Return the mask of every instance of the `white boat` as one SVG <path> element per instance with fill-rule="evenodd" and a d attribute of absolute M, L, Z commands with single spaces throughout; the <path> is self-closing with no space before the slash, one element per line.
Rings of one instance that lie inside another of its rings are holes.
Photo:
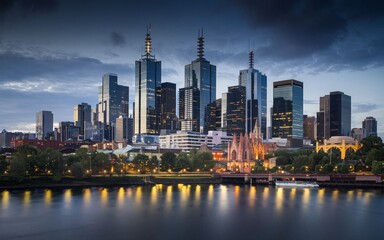
<path fill-rule="evenodd" d="M 300 187 L 315 188 L 320 186 L 315 182 L 297 181 L 275 181 L 275 185 L 278 187 Z"/>

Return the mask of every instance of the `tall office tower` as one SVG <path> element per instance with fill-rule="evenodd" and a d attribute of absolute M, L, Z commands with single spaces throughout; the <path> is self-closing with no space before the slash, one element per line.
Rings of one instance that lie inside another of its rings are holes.
<path fill-rule="evenodd" d="M 273 104 L 272 127 L 272 133 L 273 137 L 277 137 L 286 138 L 289 140 L 289 147 L 301 147 L 303 143 L 303 83 L 296 80 L 291 79 L 289 80 L 279 81 L 273 83 Z"/>
<path fill-rule="evenodd" d="M 39 140 L 44 140 L 49 139 L 50 134 L 52 134 L 53 130 L 53 113 L 50 111 L 41 111 L 36 113 L 36 138 Z"/>
<path fill-rule="evenodd" d="M 364 121 L 362 122 L 362 126 L 364 134 L 363 136 L 365 137 L 372 136 L 377 136 L 377 122 L 375 118 L 373 117 L 366 117 Z"/>
<path fill-rule="evenodd" d="M 92 110 L 91 105 L 90 105 L 86 103 L 82 103 L 74 106 L 74 124 L 80 128 L 80 130 L 79 134 L 82 135 L 84 139 L 88 139 L 91 138 L 92 128 Z"/>
<path fill-rule="evenodd" d="M 80 134 L 80 127 L 76 126 L 74 122 L 64 121 L 66 122 L 60 122 L 58 131 L 59 133 L 59 137 L 60 141 L 66 141 L 70 140 L 74 141 L 78 140 L 78 138 Z"/>
<path fill-rule="evenodd" d="M 336 91 L 322 97 L 320 97 L 320 110 L 317 114 L 317 138 L 320 142 L 325 139 L 328 139 L 333 136 L 351 136 L 351 97 L 347 95 L 342 92 Z"/>
<path fill-rule="evenodd" d="M 118 142 L 123 142 L 127 143 L 128 141 L 128 117 L 124 115 L 120 115 L 116 120 L 115 134 L 115 138 L 114 140 Z"/>
<path fill-rule="evenodd" d="M 185 104 L 183 110 L 179 105 L 179 112 L 182 111 L 186 113 L 189 111 L 195 111 L 193 104 L 198 103 L 199 109 L 198 107 L 199 112 L 192 112 L 189 114 L 185 114 L 184 118 L 180 115 L 181 124 L 183 129 L 202 132 L 206 133 L 208 129 L 207 115 L 210 111 L 208 110 L 209 104 L 216 100 L 216 66 L 209 64 L 211 63 L 204 58 L 204 42 L 203 31 L 199 31 L 198 38 L 198 44 L 197 59 L 185 66 L 185 88 L 179 89 L 179 97 L 185 93 L 189 92 L 192 93 L 188 95 L 184 94 L 184 98 L 190 97 L 191 94 L 194 95 L 198 92 L 196 99 L 181 99 Z"/>
<path fill-rule="evenodd" d="M 221 129 L 221 124 L 222 120 L 221 122 L 222 110 L 222 99 L 220 98 L 215 101 L 216 105 L 216 114 L 215 129 L 217 130 Z"/>
<path fill-rule="evenodd" d="M 303 138 L 307 140 L 309 140 L 313 143 L 316 139 L 316 133 L 315 135 L 316 125 L 316 119 L 314 116 L 310 116 L 304 115 L 303 118 Z"/>
<path fill-rule="evenodd" d="M 244 70 L 240 70 L 239 81 L 239 85 L 246 87 L 246 102 L 245 125 L 245 131 L 248 133 L 252 132 L 256 122 L 258 122 L 260 129 L 262 133 L 263 139 L 266 139 L 267 129 L 267 77 L 258 70 L 253 68 L 254 58 L 254 52 L 250 50 L 249 57 L 249 68 Z"/>
<path fill-rule="evenodd" d="M 221 127 L 222 131 L 227 131 L 227 99 L 228 93 L 222 93 L 221 110 Z"/>
<path fill-rule="evenodd" d="M 236 135 L 244 134 L 245 130 L 245 118 L 244 118 L 246 110 L 245 111 L 246 103 L 246 88 L 243 86 L 233 86 L 229 87 L 228 86 L 227 101 L 226 117 L 227 127 L 227 133 L 230 134 L 238 134 Z"/>
<path fill-rule="evenodd" d="M 117 118 L 121 115 L 128 115 L 129 109 L 129 87 L 120 85 L 117 84 L 118 78 L 116 74 L 107 73 L 103 75 L 102 82 L 102 86 L 99 87 L 99 101 L 97 107 L 97 111 L 98 121 L 101 122 L 102 128 L 102 135 L 100 139 L 103 140 L 112 141 L 114 138 L 114 130 L 116 118 Z"/>
<path fill-rule="evenodd" d="M 160 126 L 160 95 L 159 89 L 161 86 L 161 61 L 157 61 L 154 55 L 151 55 L 151 30 L 148 26 L 146 37 L 145 53 L 140 60 L 135 62 L 135 124 L 135 134 L 159 134 Z"/>
<path fill-rule="evenodd" d="M 160 129 L 166 129 L 170 130 L 175 131 L 177 127 L 176 105 L 176 84 L 168 82 L 164 82 L 166 83 L 161 83 L 161 91 L 160 110 L 161 116 L 160 125 Z"/>
<path fill-rule="evenodd" d="M 200 92 L 198 88 L 192 87 L 187 87 L 179 89 L 179 118 L 181 123 L 180 126 L 181 130 L 199 132 L 200 130 L 200 124 L 199 120 L 200 112 L 200 102 L 199 100 Z"/>

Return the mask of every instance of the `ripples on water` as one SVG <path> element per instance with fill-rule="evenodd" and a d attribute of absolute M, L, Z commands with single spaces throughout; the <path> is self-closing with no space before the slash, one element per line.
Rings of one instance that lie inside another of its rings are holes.
<path fill-rule="evenodd" d="M 95 188 L 59 190 L 5 191 L 0 192 L 0 239 L 143 239 L 239 239 L 243 238 L 252 239 L 384 239 L 384 193 L 380 190 L 314 189 L 284 188 L 276 188 L 272 186 L 196 185 L 181 185 L 170 185 L 142 186 L 123 188 Z"/>

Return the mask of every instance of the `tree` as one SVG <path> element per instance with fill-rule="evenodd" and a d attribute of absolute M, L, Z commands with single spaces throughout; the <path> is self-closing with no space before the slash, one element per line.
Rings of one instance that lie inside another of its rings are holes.
<path fill-rule="evenodd" d="M 73 176 L 77 179 L 82 179 L 84 175 L 84 170 L 83 165 L 79 162 L 75 163 L 71 166 L 71 172 Z"/>
<path fill-rule="evenodd" d="M 382 161 L 373 161 L 372 164 L 372 170 L 371 170 L 373 174 L 379 174 L 383 173 L 384 168 L 383 170 L 384 162 Z"/>
<path fill-rule="evenodd" d="M 197 152 L 197 154 L 194 154 L 192 158 L 191 159 L 191 166 L 192 170 L 196 171 L 197 169 L 205 171 L 209 171 L 213 168 L 215 164 L 213 160 L 212 153 L 208 152 Z"/>
<path fill-rule="evenodd" d="M 26 169 L 26 162 L 25 164 L 26 159 L 20 156 L 16 157 L 13 157 L 11 164 L 10 175 L 12 179 L 20 183 L 21 182 L 25 179 Z"/>
<path fill-rule="evenodd" d="M 0 157 L 0 174 L 1 174 L 8 170 L 9 163 L 7 162 L 6 157 L 7 156 L 3 155 L 1 156 Z"/>
<path fill-rule="evenodd" d="M 363 139 L 362 138 L 361 144 L 363 145 L 361 149 L 361 153 L 364 155 L 369 154 L 367 153 L 371 151 L 370 150 L 374 148 L 377 149 L 383 148 L 383 146 L 384 146 L 381 138 L 377 136 L 369 136 Z"/>
<path fill-rule="evenodd" d="M 158 161 L 157 155 L 156 157 L 155 155 L 151 157 L 148 163 L 149 170 L 152 172 L 157 168 L 159 164 L 159 159 Z"/>
<path fill-rule="evenodd" d="M 175 167 L 176 160 L 176 156 L 173 152 L 167 151 L 168 152 L 164 152 L 161 157 L 161 170 L 164 171 L 173 170 Z"/>
<path fill-rule="evenodd" d="M 141 154 L 137 154 L 139 155 L 136 155 L 132 162 L 136 167 L 136 169 L 143 173 L 147 172 L 149 170 L 148 167 L 149 157 L 147 155 Z"/>
<path fill-rule="evenodd" d="M 323 168 L 323 173 L 327 174 L 332 173 L 334 166 L 331 164 L 328 163 L 324 165 Z"/>

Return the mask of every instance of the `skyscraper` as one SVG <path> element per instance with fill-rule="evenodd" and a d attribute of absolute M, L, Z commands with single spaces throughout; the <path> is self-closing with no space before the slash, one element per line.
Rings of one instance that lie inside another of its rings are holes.
<path fill-rule="evenodd" d="M 244 134 L 245 130 L 245 122 L 246 92 L 246 88 L 243 86 L 232 86 L 228 88 L 227 98 L 226 121 L 226 128 L 228 134 L 238 134 L 236 135 Z"/>
<path fill-rule="evenodd" d="M 317 114 L 317 138 L 320 142 L 325 139 L 328 139 L 333 136 L 351 136 L 351 97 L 342 92 L 336 91 L 331 93 L 320 98 L 320 110 Z"/>
<path fill-rule="evenodd" d="M 50 111 L 41 111 L 36 113 L 36 138 L 39 140 L 44 140 L 49 139 L 50 134 L 52 134 L 53 130 L 53 113 Z"/>
<path fill-rule="evenodd" d="M 88 139 L 91 138 L 92 128 L 92 109 L 90 105 L 86 103 L 82 103 L 74 106 L 74 125 L 80 128 L 80 130 L 79 134 L 82 135 L 84 139 Z"/>
<path fill-rule="evenodd" d="M 115 137 L 115 141 L 120 142 L 126 142 L 127 144 L 129 136 L 128 135 L 128 117 L 124 115 L 120 115 L 116 120 Z"/>
<path fill-rule="evenodd" d="M 102 82 L 102 86 L 99 87 L 99 102 L 97 106 L 97 111 L 98 121 L 102 123 L 102 128 L 103 128 L 101 140 L 106 140 L 110 141 L 114 139 L 114 128 L 116 120 L 120 115 L 124 115 L 128 116 L 129 108 L 129 87 L 120 85 L 117 84 L 118 78 L 116 74 L 109 73 L 103 75 Z"/>
<path fill-rule="evenodd" d="M 182 97 L 182 92 L 185 93 L 187 88 L 190 93 L 198 91 L 197 99 L 189 100 L 191 99 L 181 99 L 185 104 L 183 105 L 184 109 L 179 106 L 181 111 L 185 112 L 197 110 L 191 105 L 194 103 L 198 103 L 199 109 L 198 107 L 199 113 L 193 112 L 184 116 L 186 118 L 181 118 L 181 113 L 180 117 L 182 129 L 204 132 L 207 132 L 208 128 L 207 115 L 210 111 L 208 110 L 209 104 L 216 100 L 216 66 L 209 64 L 211 63 L 204 58 L 204 42 L 203 31 L 201 30 L 198 35 L 198 44 L 197 59 L 185 66 L 185 89 L 180 89 L 179 98 Z M 184 97 L 189 97 L 196 94 L 184 95 Z M 186 117 L 194 117 L 190 119 Z"/>
<path fill-rule="evenodd" d="M 316 138 L 315 134 L 316 124 L 316 119 L 314 116 L 310 116 L 304 115 L 303 118 L 303 138 L 312 142 L 314 142 Z"/>
<path fill-rule="evenodd" d="M 274 87 L 273 92 L 273 104 L 272 127 L 272 133 L 273 137 L 277 137 L 286 138 L 289 140 L 290 147 L 301 147 L 303 143 L 303 83 L 296 80 L 291 79 L 289 80 L 280 81 L 272 83 Z"/>
<path fill-rule="evenodd" d="M 160 108 L 161 116 L 160 129 L 176 130 L 177 126 L 176 107 L 176 84 L 168 82 L 164 82 L 166 83 L 161 83 L 161 93 Z"/>
<path fill-rule="evenodd" d="M 245 131 L 248 133 L 252 132 L 256 122 L 258 122 L 260 128 L 262 133 L 263 139 L 266 139 L 267 128 L 266 130 L 267 122 L 267 77 L 258 70 L 253 68 L 254 56 L 254 52 L 250 50 L 249 57 L 249 68 L 244 70 L 240 70 L 239 81 L 239 85 L 246 87 L 245 127 Z"/>
<path fill-rule="evenodd" d="M 364 121 L 362 122 L 362 126 L 364 134 L 364 137 L 373 136 L 377 136 L 377 122 L 375 118 L 373 117 L 366 117 Z"/>
<path fill-rule="evenodd" d="M 157 61 L 154 55 L 151 55 L 151 30 L 149 26 L 147 29 L 145 53 L 140 60 L 135 62 L 135 113 L 134 118 L 135 134 L 159 134 L 160 126 L 160 92 L 159 90 L 161 86 L 161 61 Z"/>
<path fill-rule="evenodd" d="M 60 141 L 66 141 L 70 140 L 74 141 L 78 140 L 78 139 L 80 132 L 80 127 L 75 125 L 74 122 L 71 122 L 67 121 L 65 122 L 60 122 L 59 124 L 59 128 L 58 130 L 60 138 L 59 137 Z"/>

